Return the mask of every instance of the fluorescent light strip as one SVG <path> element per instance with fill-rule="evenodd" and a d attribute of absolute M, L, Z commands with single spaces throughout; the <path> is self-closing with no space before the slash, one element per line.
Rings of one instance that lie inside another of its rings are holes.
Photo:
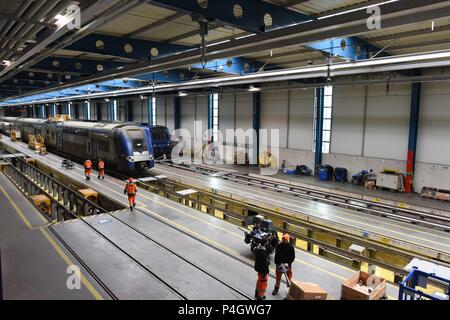
<path fill-rule="evenodd" d="M 324 16 L 320 17 L 318 17 L 318 20 L 320 20 L 324 19 L 341 15 L 366 9 L 377 6 L 381 6 L 387 4 L 395 2 L 397 2 L 400 0 L 391 0 L 380 3 L 371 5 L 369 5 L 359 8 L 353 9 L 337 13 Z"/>
<path fill-rule="evenodd" d="M 93 98 L 123 95 L 135 95 L 148 93 L 153 91 L 186 90 L 204 86 L 219 87 L 227 85 L 251 83 L 270 81 L 277 79 L 290 79 L 310 77 L 322 73 L 325 75 L 329 66 L 323 65 L 321 66 L 303 67 L 264 72 L 240 76 L 240 75 L 210 79 L 195 80 L 184 83 L 168 84 L 162 84 L 151 88 L 147 87 L 140 88 L 124 89 L 107 92 L 102 92 L 85 95 L 74 96 L 58 99 L 59 101 L 63 101 L 83 99 L 87 96 L 92 99 Z M 398 57 L 386 57 L 369 60 L 350 62 L 344 62 L 330 66 L 330 71 L 338 71 L 349 70 L 362 67 L 373 67 L 385 65 L 394 64 L 440 59 L 450 59 L 450 50 L 431 53 L 421 54 L 411 54 Z M 18 103 L 20 104 L 28 104 L 31 102 Z M 47 101 L 52 99 L 47 99 L 40 102 Z"/>

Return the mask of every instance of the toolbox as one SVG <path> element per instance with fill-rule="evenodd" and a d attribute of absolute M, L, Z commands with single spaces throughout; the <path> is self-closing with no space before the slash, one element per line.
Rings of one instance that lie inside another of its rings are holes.
<path fill-rule="evenodd" d="M 283 171 L 285 175 L 293 175 L 297 174 L 297 169 L 295 168 L 285 168 Z"/>
<path fill-rule="evenodd" d="M 318 179 L 322 181 L 328 181 L 332 179 L 333 177 L 333 167 L 329 165 L 320 165 L 318 169 Z"/>
<path fill-rule="evenodd" d="M 346 168 L 336 167 L 334 171 L 334 175 L 335 181 L 344 183 L 348 181 L 348 172 Z"/>

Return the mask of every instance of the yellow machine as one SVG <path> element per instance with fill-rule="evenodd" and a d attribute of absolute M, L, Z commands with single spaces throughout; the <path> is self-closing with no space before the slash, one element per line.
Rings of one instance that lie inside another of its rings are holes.
<path fill-rule="evenodd" d="M 20 131 L 16 130 L 11 130 L 11 136 L 10 134 L 11 140 L 11 141 L 16 142 L 16 141 L 20 141 L 21 139 L 21 135 Z"/>
<path fill-rule="evenodd" d="M 98 203 L 98 192 L 95 191 L 91 189 L 80 189 L 79 192 L 87 199 L 95 203 Z"/>
<path fill-rule="evenodd" d="M 269 152 L 265 152 L 265 151 L 261 153 L 259 157 L 259 166 L 263 168 L 266 167 L 270 167 L 274 166 L 275 162 L 275 157 Z"/>
<path fill-rule="evenodd" d="M 34 203 L 40 210 L 46 214 L 51 215 L 51 202 L 49 198 L 44 195 L 35 195 L 31 196 L 31 198 Z"/>
<path fill-rule="evenodd" d="M 67 115 L 59 114 L 52 117 L 49 117 L 49 120 L 55 122 L 60 122 L 71 121 L 72 119 L 70 115 Z"/>
<path fill-rule="evenodd" d="M 46 147 L 43 145 L 42 145 L 39 150 L 39 154 L 41 155 L 45 155 L 48 154 Z"/>
<path fill-rule="evenodd" d="M 29 135 L 29 137 L 28 144 L 30 149 L 34 150 L 38 153 L 40 153 L 42 147 L 45 147 L 44 140 L 44 139 L 42 136 L 38 135 L 37 136 L 33 135 Z"/>

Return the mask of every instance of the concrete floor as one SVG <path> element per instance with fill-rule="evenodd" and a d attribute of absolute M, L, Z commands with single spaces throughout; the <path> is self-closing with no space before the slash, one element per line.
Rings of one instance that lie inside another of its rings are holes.
<path fill-rule="evenodd" d="M 414 205 L 432 208 L 442 210 L 450 211 L 450 203 L 436 200 L 423 198 L 418 193 L 409 193 L 393 192 L 385 190 L 377 190 L 367 189 L 361 186 L 355 186 L 350 183 L 342 183 L 330 181 L 321 181 L 312 176 L 307 177 L 298 175 L 286 175 L 281 172 L 272 177 L 289 181 L 290 181 L 308 184 L 312 186 L 318 186 L 331 189 L 329 190 L 338 190 L 346 192 L 351 192 L 360 195 L 364 195 L 381 198 L 394 201 L 409 203 Z M 259 174 L 259 168 L 255 166 L 231 165 L 225 165 L 224 168 L 235 170 L 245 173 Z"/>
<path fill-rule="evenodd" d="M 413 250 L 435 250 L 446 255 L 450 254 L 450 237 L 445 232 L 382 217 L 363 213 L 356 211 L 298 197 L 294 197 L 284 194 L 265 190 L 258 187 L 249 186 L 202 174 L 165 166 L 157 165 L 149 171 L 155 175 L 164 175 L 176 181 L 180 181 L 184 184 L 207 190 L 213 189 L 221 195 L 232 195 L 232 197 L 254 205 L 277 210 L 302 217 L 304 215 L 319 219 L 324 223 L 331 224 L 335 227 L 355 235 L 360 235 L 366 232 L 370 235 L 382 236 L 390 244 L 397 246 L 401 244 L 402 248 L 408 246 L 414 248 Z"/>
<path fill-rule="evenodd" d="M 86 300 L 108 298 L 104 292 L 89 275 L 84 268 L 80 268 L 84 279 L 80 289 L 69 290 L 66 283 L 70 274 L 66 273 L 68 265 L 76 264 L 76 260 L 51 233 L 46 227 L 47 222 L 34 207 L 3 174 L 0 174 L 0 240 L 3 299 L 8 300 L 26 300 L 30 299 L 45 300 Z"/>
<path fill-rule="evenodd" d="M 116 218 L 122 219 L 144 234 L 150 235 L 179 254 L 197 262 L 211 273 L 217 275 L 229 284 L 238 287 L 248 295 L 253 296 L 255 286 L 256 276 L 252 266 L 254 257 L 243 240 L 243 234 L 234 226 L 226 222 L 171 201 L 151 193 L 141 192 L 138 196 L 138 207 L 140 211 L 116 214 Z M 339 299 L 341 283 L 356 271 L 312 254 L 296 249 L 296 260 L 293 266 L 295 278 L 301 281 L 316 283 L 329 292 L 329 299 Z M 125 204 L 127 200 L 122 194 L 124 182 L 108 176 L 103 182 L 93 179 L 87 183 L 91 187 L 112 197 Z M 50 154 L 38 159 L 60 171 L 65 172 L 60 166 L 62 158 Z M 81 182 L 85 182 L 82 166 L 76 165 L 70 176 Z M 398 287 L 388 284 L 388 295 L 394 299 L 397 295 Z M 280 299 L 286 295 L 287 289 L 283 287 L 276 299 Z M 22 152 L 31 154 L 32 152 L 25 145 L 20 148 Z M 272 276 L 269 280 L 269 290 L 275 284 Z M 269 293 L 268 298 L 273 299 Z"/>

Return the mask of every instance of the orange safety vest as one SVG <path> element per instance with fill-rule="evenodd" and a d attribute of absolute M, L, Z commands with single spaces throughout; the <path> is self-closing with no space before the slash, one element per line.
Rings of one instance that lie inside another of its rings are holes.
<path fill-rule="evenodd" d="M 127 183 L 126 187 L 125 188 L 126 191 L 129 196 L 135 195 L 137 191 L 137 186 L 133 183 Z"/>
<path fill-rule="evenodd" d="M 100 161 L 98 164 L 98 166 L 99 170 L 103 170 L 105 167 L 105 165 L 103 161 Z"/>
<path fill-rule="evenodd" d="M 92 165 L 92 162 L 90 160 L 86 160 L 84 164 L 85 169 L 91 169 Z"/>

